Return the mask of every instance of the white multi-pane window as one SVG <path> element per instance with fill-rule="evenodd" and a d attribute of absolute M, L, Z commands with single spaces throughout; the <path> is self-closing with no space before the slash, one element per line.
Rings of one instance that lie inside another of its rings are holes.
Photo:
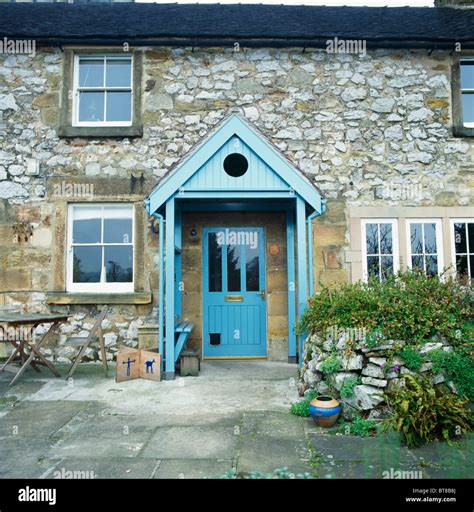
<path fill-rule="evenodd" d="M 76 55 L 75 60 L 74 87 L 74 125 L 79 126 L 130 126 L 132 122 L 132 57 L 125 55 L 99 55 L 87 56 Z"/>
<path fill-rule="evenodd" d="M 451 220 L 452 238 L 453 242 L 452 247 L 453 261 L 455 266 L 456 274 L 461 280 L 467 283 L 474 283 L 474 218 L 472 219 L 455 219 Z"/>
<path fill-rule="evenodd" d="M 68 291 L 77 292 L 93 292 L 97 293 L 134 292 L 133 275 L 134 249 L 134 237 L 133 206 L 121 204 L 79 204 L 69 206 L 67 275 Z"/>
<path fill-rule="evenodd" d="M 381 220 L 373 219 L 368 220 L 362 220 L 362 242 L 363 264 L 363 271 L 365 280 L 376 279 L 382 281 L 399 270 L 398 233 L 397 221 L 393 219 L 385 219 Z"/>
<path fill-rule="evenodd" d="M 474 59 L 464 59 L 460 61 L 461 96 L 462 112 L 463 120 L 463 124 L 465 127 L 474 128 Z"/>
<path fill-rule="evenodd" d="M 407 221 L 407 241 L 408 257 L 407 259 L 408 267 L 414 270 L 418 270 L 423 272 L 427 275 L 432 275 L 441 274 L 443 270 L 442 237 L 442 232 L 441 221 L 438 219 L 413 219 Z"/>

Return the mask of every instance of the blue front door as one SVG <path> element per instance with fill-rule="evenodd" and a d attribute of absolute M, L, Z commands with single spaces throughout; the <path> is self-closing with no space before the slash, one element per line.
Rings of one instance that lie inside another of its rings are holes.
<path fill-rule="evenodd" d="M 203 357 L 266 357 L 266 311 L 264 229 L 255 227 L 228 227 L 224 228 L 203 228 Z"/>

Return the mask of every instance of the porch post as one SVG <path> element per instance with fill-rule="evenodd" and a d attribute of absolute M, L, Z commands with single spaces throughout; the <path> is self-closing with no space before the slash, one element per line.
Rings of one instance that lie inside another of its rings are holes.
<path fill-rule="evenodd" d="M 166 309 L 166 340 L 165 357 L 166 361 L 165 368 L 165 379 L 170 380 L 174 379 L 175 373 L 175 283 L 175 201 L 173 197 L 166 202 L 166 297 L 165 305 Z"/>
<path fill-rule="evenodd" d="M 175 247 L 176 251 L 175 256 L 175 317 L 178 324 L 182 319 L 182 212 L 178 205 L 175 201 Z"/>
<path fill-rule="evenodd" d="M 305 202 L 301 197 L 297 196 L 296 201 L 296 221 L 297 243 L 297 261 L 298 283 L 298 318 L 300 318 L 307 306 L 308 291 L 307 286 L 307 254 L 306 227 Z M 299 363 L 302 365 L 304 335 L 299 334 L 298 343 Z"/>
<path fill-rule="evenodd" d="M 295 258 L 294 235 L 294 212 L 293 209 L 286 211 L 286 224 L 287 246 L 287 274 L 288 328 L 288 363 L 297 363 L 297 348 L 295 328 L 296 328 L 296 292 L 295 269 Z"/>

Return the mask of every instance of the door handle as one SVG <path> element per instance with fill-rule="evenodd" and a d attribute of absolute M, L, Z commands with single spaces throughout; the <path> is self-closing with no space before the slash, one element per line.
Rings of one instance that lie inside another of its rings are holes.
<path fill-rule="evenodd" d="M 265 300 L 265 296 L 266 294 L 265 290 L 263 290 L 259 292 L 259 296 L 260 295 L 262 300 Z"/>

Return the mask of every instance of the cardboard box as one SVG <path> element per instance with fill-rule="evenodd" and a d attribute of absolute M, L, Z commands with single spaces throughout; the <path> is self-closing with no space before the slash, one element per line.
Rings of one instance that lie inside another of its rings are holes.
<path fill-rule="evenodd" d="M 117 353 L 116 362 L 116 382 L 128 381 L 139 377 L 140 361 L 140 353 L 138 350 L 127 347 L 121 347 Z"/>
<path fill-rule="evenodd" d="M 140 350 L 140 360 L 139 377 L 145 379 L 157 381 L 161 381 L 161 354 L 159 354 L 157 349 L 153 350 Z"/>

